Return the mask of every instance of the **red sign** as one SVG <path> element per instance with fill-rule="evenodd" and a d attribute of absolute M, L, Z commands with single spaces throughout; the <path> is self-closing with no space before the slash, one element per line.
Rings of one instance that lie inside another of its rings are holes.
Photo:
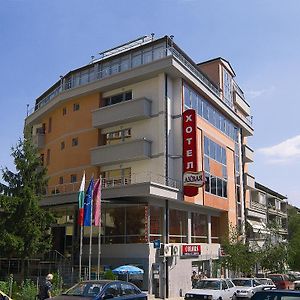
<path fill-rule="evenodd" d="M 201 253 L 201 245 L 188 244 L 186 245 L 182 245 L 182 249 L 181 254 L 183 256 L 199 256 Z"/>
<path fill-rule="evenodd" d="M 188 173 L 195 173 L 198 171 L 197 162 L 197 138 L 196 129 L 197 131 L 196 122 L 196 113 L 194 109 L 189 109 L 184 111 L 182 115 L 183 127 L 183 174 Z M 184 195 L 189 196 L 194 196 L 198 194 L 198 186 L 191 186 L 188 182 L 184 181 Z"/>

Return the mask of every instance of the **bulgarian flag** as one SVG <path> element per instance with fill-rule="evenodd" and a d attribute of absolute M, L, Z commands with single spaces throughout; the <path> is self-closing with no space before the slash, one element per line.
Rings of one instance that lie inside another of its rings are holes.
<path fill-rule="evenodd" d="M 79 208 L 78 223 L 81 227 L 83 225 L 84 215 L 84 208 L 85 188 L 85 171 L 82 178 L 82 180 L 78 194 L 78 204 Z"/>

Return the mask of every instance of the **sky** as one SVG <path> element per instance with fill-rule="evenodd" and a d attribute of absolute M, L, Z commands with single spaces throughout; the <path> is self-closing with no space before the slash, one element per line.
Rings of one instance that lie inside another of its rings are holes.
<path fill-rule="evenodd" d="M 253 116 L 254 136 L 249 139 L 249 145 L 255 152 L 255 162 L 251 164 L 250 170 L 258 182 L 288 197 L 290 203 L 300 207 L 300 140 L 299 95 L 298 91 L 300 63 L 300 1 L 296 0 L 282 1 L 274 0 L 110 0 L 1 0 L 0 11 L 0 127 L 0 166 L 14 169 L 10 150 L 22 136 L 27 107 L 33 107 L 35 99 L 67 72 L 88 63 L 93 55 L 141 36 L 155 33 L 156 38 L 166 35 L 174 35 L 174 40 L 196 63 L 220 56 L 229 60 L 237 75 L 235 79 L 244 92 Z"/>

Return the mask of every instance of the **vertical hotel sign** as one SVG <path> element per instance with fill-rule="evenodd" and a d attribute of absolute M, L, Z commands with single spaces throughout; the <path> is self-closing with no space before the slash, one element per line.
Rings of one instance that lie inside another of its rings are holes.
<path fill-rule="evenodd" d="M 203 176 L 203 172 L 198 172 L 197 157 L 197 136 L 196 117 L 196 113 L 194 109 L 189 109 L 184 111 L 182 116 L 183 118 L 183 175 L 184 191 L 184 195 L 192 197 L 198 194 L 198 188 L 204 185 Z"/>

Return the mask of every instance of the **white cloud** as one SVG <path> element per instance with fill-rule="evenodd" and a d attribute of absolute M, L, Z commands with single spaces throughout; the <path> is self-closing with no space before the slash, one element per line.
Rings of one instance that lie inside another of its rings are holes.
<path fill-rule="evenodd" d="M 276 87 L 272 86 L 271 87 L 263 89 L 257 90 L 246 90 L 246 94 L 249 99 L 254 99 L 266 94 L 273 92 L 276 89 L 274 88 Z"/>
<path fill-rule="evenodd" d="M 266 156 L 267 162 L 272 163 L 283 163 L 292 161 L 296 159 L 300 158 L 300 135 L 298 135 L 294 137 L 286 140 L 276 145 L 275 145 L 268 147 L 258 149 L 257 152 L 262 154 Z"/>

